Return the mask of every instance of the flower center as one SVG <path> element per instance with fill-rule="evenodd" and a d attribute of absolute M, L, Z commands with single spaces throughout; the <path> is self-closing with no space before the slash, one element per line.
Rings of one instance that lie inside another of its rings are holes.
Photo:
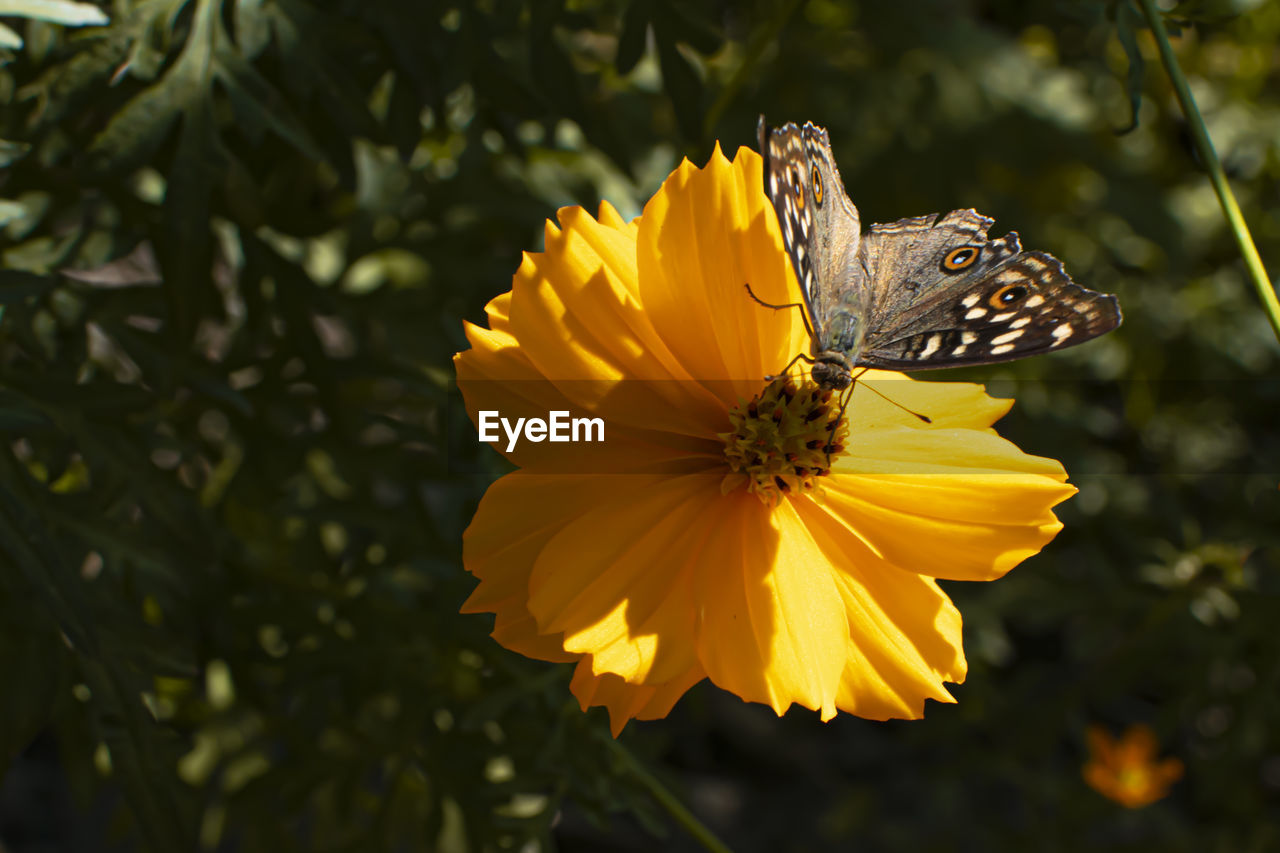
<path fill-rule="evenodd" d="M 831 459 L 844 450 L 848 428 L 841 418 L 840 407 L 831 390 L 821 388 L 810 380 L 801 381 L 799 389 L 790 377 L 778 377 L 747 404 L 734 406 L 729 415 L 732 431 L 718 434 L 725 444 L 725 457 L 731 470 L 722 483 L 722 493 L 726 494 L 743 485 L 769 506 L 776 506 L 785 495 L 807 494 L 820 498 L 822 493 L 818 478 L 828 475 Z"/>
<path fill-rule="evenodd" d="M 1137 794 L 1146 793 L 1151 787 L 1150 775 L 1145 767 L 1125 767 L 1120 769 L 1117 774 L 1117 783 L 1120 789 L 1126 793 Z"/>

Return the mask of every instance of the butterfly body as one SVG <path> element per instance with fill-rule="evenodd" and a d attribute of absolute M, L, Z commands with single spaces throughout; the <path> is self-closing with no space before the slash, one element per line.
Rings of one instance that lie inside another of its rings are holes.
<path fill-rule="evenodd" d="M 1115 297 L 1075 285 L 1056 258 L 1040 251 L 1023 252 L 1016 232 L 991 240 L 986 234 L 993 221 L 970 209 L 920 216 L 872 226 L 862 234 L 858 211 L 845 193 L 825 129 L 809 123 L 768 130 L 761 116 L 758 135 L 764 163 L 764 187 L 777 213 L 786 249 L 802 291 L 811 337 L 812 376 L 822 387 L 842 389 L 851 384 L 855 367 L 914 370 L 1003 362 L 1081 343 L 1118 327 L 1122 317 Z"/>

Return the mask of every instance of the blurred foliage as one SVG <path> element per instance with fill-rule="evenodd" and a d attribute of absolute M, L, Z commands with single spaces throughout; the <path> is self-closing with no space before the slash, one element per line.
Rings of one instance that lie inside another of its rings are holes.
<path fill-rule="evenodd" d="M 609 745 L 602 713 L 580 714 L 563 669 L 518 657 L 488 640 L 489 618 L 456 613 L 472 584 L 460 567 L 460 536 L 488 479 L 458 474 L 443 436 L 464 417 L 448 391 L 463 318 L 478 320 L 558 205 L 611 202 L 633 216 L 682 154 L 704 163 L 713 146 L 754 145 L 755 116 L 826 124 L 851 195 L 868 223 L 972 205 L 1064 261 L 1076 280 L 1120 295 L 1126 321 L 1118 333 L 1056 356 L 962 373 L 1020 401 L 1000 429 L 1028 451 L 1062 458 L 1082 492 L 1060 511 L 1067 528 L 1047 550 L 995 584 L 947 585 L 964 612 L 971 673 L 954 706 L 931 706 L 924 722 L 880 724 L 795 711 L 782 720 L 702 684 L 664 722 L 632 724 L 623 739 L 737 850 L 1077 849 L 1264 850 L 1280 845 L 1280 556 L 1280 398 L 1276 343 L 1257 307 L 1139 16 L 1124 1 L 580 0 L 483 0 L 467 6 L 409 0 L 114 0 L 108 26 L 66 30 L 46 21 L 8 19 L 24 43 L 3 53 L 0 123 L 0 429 L 0 767 L 49 732 L 76 801 L 106 807 L 103 843 L 160 851 L 611 849 L 689 849 Z M 1198 0 L 1173 7 L 1180 54 L 1265 260 L 1280 264 L 1280 5 L 1245 0 Z M 1080 779 L 1086 726 L 1149 722 L 1188 771 L 1169 799 L 1132 814 L 1098 797 Z"/>

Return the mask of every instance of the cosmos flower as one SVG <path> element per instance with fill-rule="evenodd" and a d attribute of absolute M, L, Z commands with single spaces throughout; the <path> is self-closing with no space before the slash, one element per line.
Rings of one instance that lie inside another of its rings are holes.
<path fill-rule="evenodd" d="M 1120 738 L 1114 739 L 1101 726 L 1091 726 L 1087 734 L 1090 757 L 1082 772 L 1086 783 L 1101 794 L 1128 808 L 1141 808 L 1167 796 L 1170 788 L 1183 774 L 1183 763 L 1174 757 L 1156 761 L 1158 744 L 1151 729 L 1144 725 L 1135 725 L 1128 728 Z"/>
<path fill-rule="evenodd" d="M 748 297 L 744 283 L 765 303 L 800 301 L 773 211 L 763 193 L 760 156 L 742 148 L 731 164 L 717 148 L 705 169 L 682 162 L 634 221 L 626 222 L 605 202 L 596 219 L 579 207 L 564 208 L 546 228 L 545 251 L 525 254 L 510 289 L 487 305 L 488 328 L 467 324 L 470 349 L 455 356 L 458 382 L 473 421 L 483 409 L 512 418 L 560 410 L 603 419 L 604 442 L 495 444 L 518 468 L 489 487 L 464 538 L 464 564 L 480 581 L 463 610 L 496 613 L 494 638 L 530 658 L 577 663 L 571 688 L 583 706 L 607 705 L 615 734 L 630 720 L 663 717 L 686 690 L 703 679 L 780 714 L 796 703 L 831 719 L 840 709 L 869 719 L 920 718 L 927 699 L 954 701 L 944 685 L 966 677 L 960 614 L 935 580 L 992 580 L 1041 549 L 1061 527 L 1050 508 L 1075 492 L 1058 461 L 1025 454 L 990 428 L 1013 405 L 970 383 L 919 382 L 896 373 L 869 372 L 856 383 L 846 408 L 794 367 L 790 377 L 766 380 L 810 347 L 799 310 L 770 310 Z"/>

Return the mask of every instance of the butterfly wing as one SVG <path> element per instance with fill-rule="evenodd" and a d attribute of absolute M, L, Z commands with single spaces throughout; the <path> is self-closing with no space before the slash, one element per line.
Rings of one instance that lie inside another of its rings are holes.
<path fill-rule="evenodd" d="M 833 348 L 855 354 L 861 348 L 869 305 L 866 281 L 857 262 L 861 224 L 857 209 L 847 196 L 831 151 L 826 130 L 809 122 L 802 127 L 792 123 L 769 130 L 762 115 L 758 124 L 759 147 L 764 160 L 764 188 L 776 212 L 786 250 L 796 274 L 815 336 L 814 353 Z"/>
<path fill-rule="evenodd" d="M 961 210 L 939 217 L 932 215 L 873 225 L 863 239 L 859 261 L 868 280 L 872 310 L 867 337 L 857 364 L 903 371 L 1002 362 L 1072 346 L 1108 332 L 1120 325 L 1121 315 L 1116 297 L 1075 285 L 1055 257 L 1039 251 L 1022 252 L 1016 232 L 992 241 L 986 236 L 992 220 L 971 210 Z"/>

